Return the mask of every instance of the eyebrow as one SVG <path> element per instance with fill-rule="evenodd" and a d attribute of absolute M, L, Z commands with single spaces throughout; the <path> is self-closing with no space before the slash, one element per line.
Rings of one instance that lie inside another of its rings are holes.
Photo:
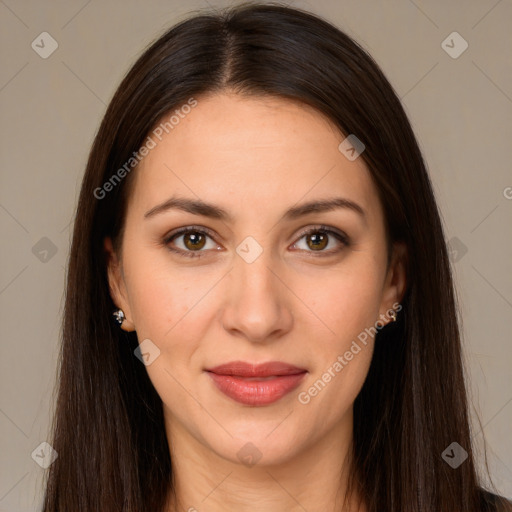
<path fill-rule="evenodd" d="M 147 211 L 144 215 L 145 219 L 153 217 L 161 213 L 174 209 L 181 210 L 195 215 L 199 215 L 228 222 L 233 222 L 233 217 L 224 209 L 216 205 L 205 202 L 199 199 L 191 199 L 180 197 L 171 197 L 171 198 Z M 358 214 L 366 221 L 366 212 L 360 205 L 353 201 L 342 197 L 335 197 L 326 199 L 314 200 L 289 208 L 284 214 L 281 219 L 286 221 L 293 220 L 312 213 L 318 213 L 336 210 L 337 209 L 348 209 Z"/>

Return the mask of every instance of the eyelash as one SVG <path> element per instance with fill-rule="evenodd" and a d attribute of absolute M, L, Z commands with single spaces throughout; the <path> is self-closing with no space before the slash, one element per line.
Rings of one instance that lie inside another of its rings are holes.
<path fill-rule="evenodd" d="M 193 258 L 201 257 L 201 253 L 205 250 L 191 251 L 185 251 L 173 248 L 169 245 L 173 240 L 181 235 L 189 233 L 197 233 L 208 236 L 213 239 L 213 235 L 210 230 L 197 226 L 187 226 L 189 227 L 181 228 L 167 235 L 163 241 L 168 250 L 184 257 Z M 327 226 L 320 225 L 301 232 L 297 241 L 294 245 L 303 238 L 310 234 L 319 232 L 333 236 L 346 247 L 350 246 L 349 238 L 342 232 L 335 231 Z M 331 250 L 329 251 L 319 251 L 317 254 L 316 251 L 304 251 L 310 253 L 314 257 L 327 257 L 339 252 L 342 249 Z"/>

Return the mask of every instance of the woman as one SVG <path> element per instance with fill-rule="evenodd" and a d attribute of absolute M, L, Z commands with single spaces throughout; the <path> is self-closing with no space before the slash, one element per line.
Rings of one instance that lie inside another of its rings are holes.
<path fill-rule="evenodd" d="M 407 117 L 393 89 L 370 56 L 343 32 L 309 13 L 282 6 L 254 5 L 190 18 L 165 33 L 139 59 L 122 82 L 108 108 L 91 151 L 78 204 L 68 273 L 59 392 L 52 445 L 59 456 L 50 468 L 44 511 L 293 511 L 297 510 L 438 512 L 507 510 L 508 502 L 480 489 L 472 452 L 454 291 L 442 226 L 428 174 Z"/>

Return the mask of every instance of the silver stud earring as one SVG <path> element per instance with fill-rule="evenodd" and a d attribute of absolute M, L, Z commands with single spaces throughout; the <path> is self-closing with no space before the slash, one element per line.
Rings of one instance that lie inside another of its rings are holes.
<path fill-rule="evenodd" d="M 390 314 L 391 317 L 393 322 L 396 322 L 397 318 L 396 312 L 393 309 Z"/>
<path fill-rule="evenodd" d="M 115 319 L 119 325 L 123 325 L 122 324 L 125 318 L 124 312 L 120 309 L 117 310 L 113 312 L 113 317 L 114 315 Z"/>

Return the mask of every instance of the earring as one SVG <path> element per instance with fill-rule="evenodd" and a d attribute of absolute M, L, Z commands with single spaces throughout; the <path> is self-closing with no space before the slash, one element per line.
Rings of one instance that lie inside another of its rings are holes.
<path fill-rule="evenodd" d="M 124 312 L 120 309 L 119 309 L 115 311 L 114 310 L 113 315 L 118 324 L 121 326 L 125 318 Z"/>
<path fill-rule="evenodd" d="M 390 315 L 391 317 L 393 322 L 396 322 L 397 318 L 396 312 L 393 310 L 392 309 Z"/>

